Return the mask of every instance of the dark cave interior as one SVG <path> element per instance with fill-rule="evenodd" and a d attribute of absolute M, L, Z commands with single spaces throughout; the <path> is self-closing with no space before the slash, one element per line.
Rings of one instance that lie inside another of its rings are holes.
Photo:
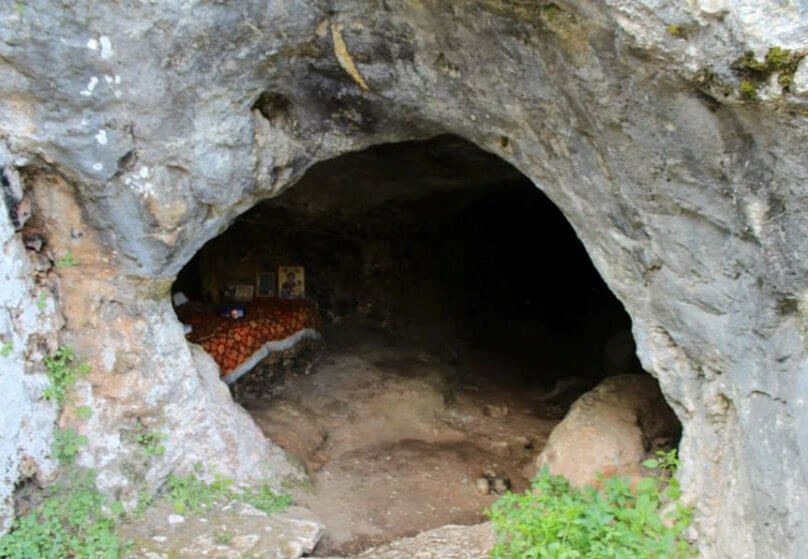
<path fill-rule="evenodd" d="M 527 376 L 549 382 L 567 375 L 594 379 L 613 374 L 642 372 L 634 354 L 628 315 L 603 282 L 565 217 L 539 189 L 507 163 L 454 136 L 441 136 L 427 141 L 380 145 L 316 165 L 292 189 L 243 213 L 225 233 L 208 243 L 181 272 L 173 288 L 213 311 L 232 303 L 234 284 L 255 284 L 254 297 L 271 282 L 277 296 L 284 278 L 278 279 L 278 266 L 303 266 L 306 298 L 316 303 L 323 324 L 358 320 L 457 360 L 470 351 L 492 351 L 517 361 Z"/>

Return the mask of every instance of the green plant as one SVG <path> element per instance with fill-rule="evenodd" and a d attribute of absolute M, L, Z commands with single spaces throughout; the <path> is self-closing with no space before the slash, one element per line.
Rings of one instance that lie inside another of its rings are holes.
<path fill-rule="evenodd" d="M 670 35 L 677 38 L 686 38 L 686 33 L 685 29 L 682 25 L 674 24 L 668 24 L 666 27 L 666 32 Z"/>
<path fill-rule="evenodd" d="M 215 481 L 209 484 L 199 479 L 193 473 L 186 476 L 169 476 L 166 483 L 166 494 L 174 509 L 177 513 L 193 512 L 210 506 L 215 501 L 231 497 L 230 487 L 233 481 L 222 479 L 217 475 Z"/>
<path fill-rule="evenodd" d="M 57 259 L 55 263 L 57 268 L 63 268 L 76 266 L 80 264 L 80 261 L 73 255 L 71 251 L 67 251 L 61 258 Z"/>
<path fill-rule="evenodd" d="M 80 419 L 84 420 L 89 419 L 92 415 L 92 409 L 88 406 L 81 406 L 76 409 L 76 416 Z"/>
<path fill-rule="evenodd" d="M 168 438 L 166 434 L 155 431 L 148 430 L 145 425 L 138 421 L 135 437 L 135 442 L 144 449 L 146 456 L 152 457 L 157 456 L 161 456 L 165 453 L 166 449 L 162 442 Z"/>
<path fill-rule="evenodd" d="M 144 516 L 146 511 L 156 500 L 156 495 L 144 490 L 139 492 L 137 504 L 132 511 L 131 516 L 136 519 L 142 519 Z"/>
<path fill-rule="evenodd" d="M 45 358 L 44 362 L 50 382 L 43 392 L 43 398 L 50 400 L 54 400 L 60 405 L 63 403 L 67 393 L 78 378 L 88 373 L 90 369 L 87 363 L 76 364 L 76 356 L 73 350 L 66 346 L 62 346 L 53 355 Z"/>
<path fill-rule="evenodd" d="M 224 530 L 216 534 L 215 539 L 216 543 L 222 545 L 229 545 L 232 541 L 232 534 L 228 533 L 228 532 Z"/>
<path fill-rule="evenodd" d="M 215 480 L 209 484 L 197 478 L 195 474 L 191 473 L 185 476 L 178 476 L 170 475 L 166 483 L 166 496 L 174 509 L 177 513 L 193 512 L 210 506 L 215 502 L 225 500 L 237 500 L 248 504 L 269 514 L 283 510 L 293 503 L 289 496 L 275 493 L 268 485 L 264 485 L 257 489 L 252 489 L 241 491 L 234 491 L 230 488 L 234 482 L 216 475 Z"/>
<path fill-rule="evenodd" d="M 588 486 L 582 489 L 575 488 L 564 477 L 551 475 L 545 467 L 533 481 L 532 491 L 520 495 L 508 493 L 495 503 L 488 513 L 493 522 L 498 541 L 491 552 L 492 559 L 540 558 L 552 559 L 583 558 L 679 559 L 695 556 L 695 549 L 682 535 L 690 522 L 692 511 L 678 502 L 681 490 L 673 477 L 667 482 L 659 478 L 644 478 L 632 488 L 627 480 L 615 477 L 603 481 L 599 489 Z M 676 456 L 667 455 L 655 461 L 660 468 L 676 468 Z"/>
<path fill-rule="evenodd" d="M 36 303 L 37 308 L 40 313 L 45 310 L 47 303 L 47 294 L 45 290 L 40 290 Z"/>
<path fill-rule="evenodd" d="M 800 60 L 806 56 L 805 51 L 796 52 L 773 45 L 766 53 L 763 61 L 758 60 L 752 51 L 746 53 L 733 62 L 732 66 L 743 78 L 741 85 L 741 94 L 748 99 L 754 99 L 758 96 L 750 97 L 746 91 L 750 90 L 749 86 L 744 87 L 744 82 L 748 82 L 752 87 L 756 83 L 761 83 L 768 79 L 773 73 L 778 73 L 778 82 L 784 90 L 789 90 Z"/>
<path fill-rule="evenodd" d="M 62 430 L 58 430 L 54 432 L 54 440 L 52 448 L 54 457 L 63 465 L 67 465 L 72 464 L 79 451 L 80 447 L 88 442 L 87 437 L 79 434 L 72 428 Z"/>
<path fill-rule="evenodd" d="M 739 87 L 741 95 L 746 99 L 752 101 L 758 98 L 756 85 L 750 80 L 746 79 L 741 81 Z"/>
<path fill-rule="evenodd" d="M 551 2 L 552 3 L 543 4 L 538 7 L 541 18 L 550 23 L 557 21 L 559 17 L 561 17 L 563 13 L 562 9 L 556 4 Z"/>
<path fill-rule="evenodd" d="M 661 473 L 663 478 L 668 479 L 670 484 L 676 484 L 678 488 L 678 481 L 673 477 L 680 464 L 676 448 L 669 450 L 659 450 L 655 453 L 657 458 L 645 460 L 642 464 L 645 467 L 651 469 L 658 469 Z"/>
<path fill-rule="evenodd" d="M 93 472 L 87 472 L 82 475 L 73 476 L 69 484 L 57 485 L 34 510 L 15 520 L 9 533 L 0 538 L 0 557 L 12 559 L 115 559 L 120 556 L 121 546 L 114 529 L 117 517 L 123 512 L 120 503 L 109 503 L 96 489 Z"/>
<path fill-rule="evenodd" d="M 269 514 L 284 510 L 292 504 L 291 498 L 287 495 L 275 493 L 268 485 L 264 485 L 257 490 L 244 492 L 244 493 L 234 495 L 237 499 Z"/>
<path fill-rule="evenodd" d="M 9 356 L 13 350 L 13 345 L 11 341 L 4 340 L 0 345 L 0 357 L 4 357 L 4 358 Z"/>

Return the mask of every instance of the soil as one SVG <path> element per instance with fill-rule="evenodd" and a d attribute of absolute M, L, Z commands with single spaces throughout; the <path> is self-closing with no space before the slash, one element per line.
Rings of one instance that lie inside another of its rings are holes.
<path fill-rule="evenodd" d="M 569 404 L 585 388 L 573 382 L 554 388 L 525 384 L 526 372 L 521 365 L 480 353 L 453 363 L 364 326 L 344 324 L 324 331 L 324 342 L 309 365 L 282 376 L 282 382 L 263 397 L 255 397 L 242 402 L 266 435 L 305 465 L 312 484 L 287 488 L 297 503 L 313 510 L 326 525 L 326 534 L 314 553 L 319 556 L 355 553 L 372 546 L 448 524 L 474 524 L 485 520 L 484 512 L 499 496 L 495 494 L 480 495 L 475 482 L 485 474 L 506 477 L 515 491 L 527 489 L 535 459 Z"/>

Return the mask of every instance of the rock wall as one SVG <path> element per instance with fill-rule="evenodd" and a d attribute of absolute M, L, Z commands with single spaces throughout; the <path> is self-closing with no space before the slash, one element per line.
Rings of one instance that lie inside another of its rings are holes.
<path fill-rule="evenodd" d="M 28 261 L 21 237 L 15 230 L 21 223 L 19 209 L 22 198 L 21 178 L 10 166 L 15 161 L 0 143 L 0 178 L 2 189 L 0 193 L 0 286 L 0 391 L 2 402 L 0 409 L 0 527 L 0 534 L 9 527 L 14 512 L 12 495 L 16 484 L 34 478 L 41 483 L 46 483 L 54 473 L 55 465 L 48 457 L 52 438 L 51 434 L 56 414 L 54 405 L 38 397 L 48 382 L 41 370 L 27 367 L 27 363 L 38 361 L 46 354 L 55 349 L 54 331 L 60 326 L 54 312 L 54 301 L 49 284 L 37 281 L 34 268 Z"/>
<path fill-rule="evenodd" d="M 205 437 L 237 415 L 231 405 L 213 405 L 216 386 L 200 381 L 162 288 L 199 247 L 257 201 L 291 186 L 313 162 L 376 143 L 455 133 L 505 158 L 543 189 L 568 217 L 601 274 L 632 315 L 639 353 L 684 424 L 682 483 L 698 507 L 697 521 L 704 557 L 799 557 L 808 544 L 808 442 L 806 330 L 806 232 L 804 141 L 806 137 L 805 58 L 789 82 L 790 70 L 753 72 L 739 58 L 750 49 L 761 61 L 769 48 L 804 49 L 808 44 L 808 2 L 596 0 L 545 4 L 515 0 L 217 1 L 102 3 L 33 1 L 0 5 L 0 133 L 14 159 L 3 162 L 6 169 L 20 169 L 32 180 L 54 172 L 65 181 L 97 243 L 80 265 L 59 282 L 66 308 L 85 296 L 90 314 L 108 312 L 105 322 L 65 311 L 64 337 L 81 342 L 96 371 L 83 391 L 96 408 L 90 445 L 81 460 L 103 467 L 109 480 L 120 477 L 120 449 L 114 441 L 122 417 L 136 417 L 142 405 L 181 434 L 151 479 L 156 480 L 191 454 L 219 454 Z M 15 397 L 36 378 L 36 356 L 15 345 L 2 377 L 16 392 L 2 392 L 3 409 L 19 409 L 39 461 L 48 436 L 41 404 L 31 394 Z M 2 269 L 14 286 L 3 292 L 5 335 L 24 337 L 34 329 L 9 318 L 31 290 L 23 251 L 4 218 L 0 233 L 4 249 Z M 8 495 L 21 450 L 4 425 L 2 493 Z M 108 396 L 104 388 L 129 381 L 124 399 Z M 228 431 L 233 446 L 242 444 L 243 430 Z M 233 470 L 250 460 L 234 454 Z"/>

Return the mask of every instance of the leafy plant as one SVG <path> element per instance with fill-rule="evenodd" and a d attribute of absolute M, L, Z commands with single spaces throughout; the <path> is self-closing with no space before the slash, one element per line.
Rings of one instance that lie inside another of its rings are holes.
<path fill-rule="evenodd" d="M 147 509 L 156 501 L 156 496 L 152 493 L 144 490 L 139 493 L 137 503 L 135 507 L 132 511 L 132 517 L 136 519 L 142 519 L 144 516 Z"/>
<path fill-rule="evenodd" d="M 209 484 L 199 479 L 193 473 L 186 476 L 169 476 L 166 483 L 166 494 L 174 509 L 177 513 L 193 512 L 210 506 L 215 501 L 231 497 L 230 487 L 233 481 L 223 479 L 217 476 L 215 481 Z"/>
<path fill-rule="evenodd" d="M 87 363 L 76 364 L 76 355 L 73 350 L 66 346 L 62 346 L 53 355 L 45 358 L 44 362 L 50 382 L 43 392 L 43 397 L 50 400 L 55 400 L 60 405 L 63 403 L 67 393 L 78 378 L 88 373 L 90 369 Z"/>
<path fill-rule="evenodd" d="M 76 409 L 76 416 L 80 419 L 84 420 L 88 419 L 92 416 L 93 410 L 88 406 L 81 406 Z"/>
<path fill-rule="evenodd" d="M 114 532 L 116 518 L 123 511 L 119 503 L 109 503 L 96 489 L 92 471 L 73 478 L 70 484 L 57 486 L 34 510 L 15 520 L 9 533 L 0 538 L 0 557 L 12 559 L 76 559 L 93 558 L 115 559 L 120 556 L 121 546 Z"/>
<path fill-rule="evenodd" d="M 9 356 L 13 350 L 13 345 L 11 341 L 4 340 L 0 345 L 0 357 L 4 357 L 4 358 Z"/>
<path fill-rule="evenodd" d="M 150 457 L 157 456 L 161 456 L 165 453 L 166 449 L 162 442 L 168 438 L 166 434 L 155 431 L 148 430 L 147 427 L 138 421 L 137 431 L 135 435 L 135 442 L 144 449 L 146 455 Z"/>
<path fill-rule="evenodd" d="M 72 428 L 54 432 L 54 440 L 52 449 L 54 456 L 61 464 L 66 465 L 72 464 L 82 445 L 86 444 L 88 441 L 86 436 L 80 435 Z"/>
<path fill-rule="evenodd" d="M 234 482 L 216 475 L 215 481 L 209 484 L 197 478 L 195 474 L 191 473 L 186 476 L 169 476 L 166 485 L 166 496 L 177 513 L 193 512 L 211 506 L 214 502 L 226 500 L 235 500 L 249 504 L 258 509 L 270 514 L 283 510 L 293 503 L 289 496 L 276 493 L 266 484 L 256 490 L 234 491 L 230 488 Z"/>
<path fill-rule="evenodd" d="M 236 498 L 252 506 L 269 514 L 284 510 L 292 504 L 291 498 L 287 495 L 275 493 L 268 485 L 264 485 L 256 491 L 250 491 L 240 494 L 236 494 Z"/>
<path fill-rule="evenodd" d="M 583 558 L 599 559 L 604 558 L 677 559 L 695 556 L 695 549 L 682 535 L 690 522 L 693 511 L 677 502 L 681 494 L 678 483 L 673 477 L 667 482 L 659 478 L 644 478 L 632 488 L 627 480 L 615 477 L 603 481 L 599 489 L 589 486 L 582 489 L 574 488 L 565 477 L 552 475 L 545 467 L 533 481 L 532 490 L 522 495 L 508 493 L 493 505 L 488 513 L 494 524 L 497 542 L 491 553 L 492 559 L 540 558 L 552 559 Z M 671 473 L 676 463 L 675 453 L 659 457 L 656 466 Z"/>
<path fill-rule="evenodd" d="M 36 303 L 37 308 L 40 313 L 45 310 L 47 303 L 47 294 L 45 290 L 40 290 Z"/>
<path fill-rule="evenodd" d="M 80 261 L 73 255 L 71 251 L 67 251 L 61 258 L 57 259 L 55 263 L 57 268 L 63 268 L 76 266 L 80 264 Z"/>
<path fill-rule="evenodd" d="M 656 451 L 657 458 L 646 460 L 641 464 L 648 469 L 659 469 L 665 479 L 669 479 L 669 484 L 678 484 L 678 481 L 673 476 L 680 464 L 676 448 L 669 450 L 660 450 Z"/>

